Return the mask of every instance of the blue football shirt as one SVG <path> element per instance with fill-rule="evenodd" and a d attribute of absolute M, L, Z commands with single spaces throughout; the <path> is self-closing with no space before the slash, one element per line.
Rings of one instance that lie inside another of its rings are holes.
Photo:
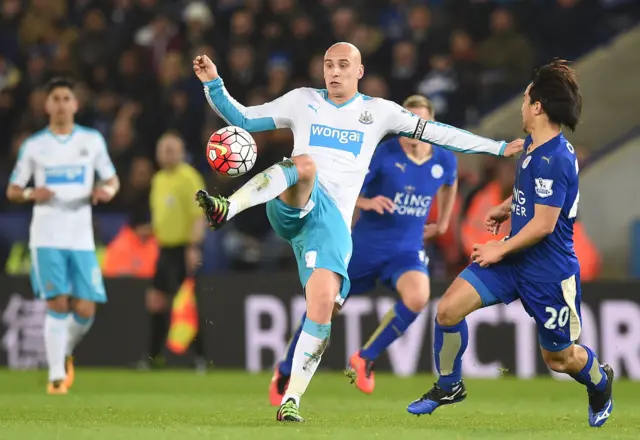
<path fill-rule="evenodd" d="M 574 251 L 573 238 L 573 227 L 577 214 L 579 198 L 578 163 L 573 146 L 566 140 L 562 133 L 529 153 L 528 149 L 532 142 L 530 136 L 525 140 L 524 149 L 525 153 L 518 160 L 512 203 L 511 230 L 510 237 L 514 236 L 534 217 L 536 204 L 562 208 L 554 231 L 536 244 L 513 255 L 513 261 L 517 266 L 518 272 L 521 277 L 528 280 L 546 282 L 560 282 L 579 272 L 579 263 Z"/>
<path fill-rule="evenodd" d="M 395 203 L 395 212 L 381 215 L 373 211 L 362 211 L 359 219 L 353 229 L 352 234 L 354 248 L 365 249 L 369 252 L 377 252 L 392 253 L 406 251 L 418 251 L 423 249 L 423 231 L 433 199 L 442 185 L 453 185 L 457 178 L 457 159 L 452 152 L 434 146 L 432 156 L 423 163 L 417 163 L 406 154 L 397 138 L 380 143 L 372 160 L 361 191 L 362 195 L 368 199 L 380 195 L 385 196 Z"/>

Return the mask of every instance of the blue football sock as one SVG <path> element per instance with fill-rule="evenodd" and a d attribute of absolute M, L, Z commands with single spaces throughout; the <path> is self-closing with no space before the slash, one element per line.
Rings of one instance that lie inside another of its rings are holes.
<path fill-rule="evenodd" d="M 414 312 L 409 309 L 399 300 L 383 318 L 379 326 L 364 346 L 360 352 L 360 356 L 369 360 L 374 360 L 378 358 L 382 352 L 404 333 L 407 329 L 415 320 L 419 314 Z"/>
<path fill-rule="evenodd" d="M 454 385 L 462 380 L 462 356 L 468 345 L 468 327 L 465 319 L 453 326 L 443 326 L 438 323 L 436 318 L 434 333 L 434 358 L 437 371 L 439 375 L 438 383 L 441 388 L 447 391 L 451 391 Z"/>
<path fill-rule="evenodd" d="M 578 374 L 570 374 L 570 376 L 580 383 L 586 386 L 589 391 L 593 391 L 595 390 L 600 391 L 604 390 L 608 379 L 606 373 L 599 363 L 594 352 L 590 348 L 585 345 L 579 345 L 584 348 L 587 353 L 588 357 L 586 364 Z"/>
<path fill-rule="evenodd" d="M 279 367 L 279 373 L 285 376 L 290 376 L 291 372 L 295 349 L 297 343 L 300 337 L 302 331 L 303 325 L 306 319 L 306 311 L 303 315 L 295 333 L 292 336 L 290 340 L 286 351 L 286 355 L 284 359 L 280 362 Z"/>

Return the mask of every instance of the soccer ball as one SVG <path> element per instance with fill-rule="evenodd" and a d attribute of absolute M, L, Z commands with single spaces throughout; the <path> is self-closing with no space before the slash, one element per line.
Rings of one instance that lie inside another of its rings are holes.
<path fill-rule="evenodd" d="M 235 126 L 229 126 L 220 129 L 211 135 L 207 144 L 206 153 L 208 162 L 211 168 L 224 175 L 232 177 L 237 177 L 242 175 L 249 171 L 254 165 L 257 157 L 257 149 L 255 141 L 251 135 L 243 129 Z"/>

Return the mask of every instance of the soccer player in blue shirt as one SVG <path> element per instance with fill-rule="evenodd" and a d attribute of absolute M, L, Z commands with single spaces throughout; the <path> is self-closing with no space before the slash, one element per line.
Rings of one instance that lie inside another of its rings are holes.
<path fill-rule="evenodd" d="M 424 250 L 424 239 L 446 232 L 455 200 L 457 188 L 457 160 L 454 153 L 421 141 L 396 137 L 380 144 L 371 162 L 356 206 L 361 209 L 361 214 L 352 231 L 353 253 L 348 269 L 351 284 L 350 295 L 361 294 L 373 290 L 378 280 L 399 293 L 400 299 L 382 320 L 381 324 L 364 347 L 350 358 L 348 373 L 359 389 L 367 394 L 374 391 L 373 363 L 386 348 L 403 334 L 427 304 L 429 297 L 428 259 Z M 300 327 L 292 339 L 284 359 L 279 363 L 270 387 L 270 398 L 272 405 L 279 405 L 290 375 L 295 347 Z M 414 95 L 405 100 L 402 107 L 426 120 L 433 121 L 433 106 L 424 96 Z M 425 226 L 431 204 L 437 193 L 440 206 L 438 224 Z"/>
<path fill-rule="evenodd" d="M 430 414 L 440 406 L 462 401 L 467 397 L 462 378 L 462 358 L 468 342 L 468 331 L 465 317 L 477 309 L 500 303 L 508 304 L 519 298 L 527 313 L 536 321 L 542 356 L 550 370 L 567 374 L 586 387 L 589 401 L 588 416 L 590 427 L 600 427 L 607 421 L 613 409 L 612 388 L 614 373 L 609 365 L 601 365 L 595 354 L 589 347 L 575 343 L 581 333 L 581 306 L 580 267 L 573 248 L 573 226 L 577 213 L 579 197 L 578 182 L 578 163 L 573 146 L 566 140 L 561 130 L 562 126 L 574 130 L 580 118 L 582 99 L 574 72 L 563 60 L 555 60 L 536 71 L 524 94 L 522 108 L 523 128 L 529 135 L 525 141 L 524 154 L 518 159 L 513 196 L 488 212 L 486 223 L 487 229 L 497 232 L 503 222 L 510 218 L 512 227 L 509 237 L 502 241 L 475 245 L 471 256 L 473 263 L 464 270 L 449 288 L 439 303 L 435 325 L 434 353 L 439 379 L 432 389 L 407 407 L 411 414 Z"/>

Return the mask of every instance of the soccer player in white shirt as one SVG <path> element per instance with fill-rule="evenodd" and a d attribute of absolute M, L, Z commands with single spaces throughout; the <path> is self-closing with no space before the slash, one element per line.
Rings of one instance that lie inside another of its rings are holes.
<path fill-rule="evenodd" d="M 47 311 L 44 328 L 44 336 L 49 375 L 47 390 L 48 394 L 66 394 L 74 379 L 72 352 L 92 325 L 97 303 L 106 303 L 106 295 L 100 268 L 95 253 L 92 220 L 92 204 L 110 202 L 119 189 L 119 181 L 109 156 L 104 138 L 98 131 L 74 124 L 74 117 L 79 105 L 73 91 L 73 83 L 67 78 L 54 78 L 47 85 L 46 110 L 50 118 L 48 127 L 30 136 L 21 147 L 16 165 L 11 176 L 7 196 L 10 201 L 18 203 L 34 202 L 29 242 L 32 263 L 31 278 L 33 289 L 38 297 L 47 301 Z M 94 187 L 94 174 L 98 172 L 101 183 Z M 26 187 L 33 177 L 34 187 Z"/>
<path fill-rule="evenodd" d="M 230 124 L 241 127 L 250 132 L 289 127 L 295 136 L 292 157 L 271 167 L 253 178 L 228 199 L 210 196 L 203 190 L 198 192 L 197 199 L 213 229 L 218 229 L 228 220 L 249 207 L 265 203 L 270 222 L 278 234 L 291 243 L 298 263 L 299 275 L 306 294 L 307 316 L 294 356 L 289 386 L 277 414 L 277 421 L 304 422 L 299 413 L 300 400 L 317 368 L 329 338 L 334 304 L 341 305 L 348 294 L 350 285 L 347 270 L 352 248 L 350 228 L 354 208 L 373 153 L 382 138 L 388 134 L 401 134 L 459 152 L 510 156 L 522 150 L 523 141 L 497 142 L 445 125 L 421 119 L 398 105 L 383 99 L 358 94 L 358 83 L 365 73 L 357 47 L 347 43 L 337 43 L 327 50 L 324 61 L 324 75 L 327 89 L 298 88 L 265 105 L 244 107 L 228 95 L 214 63 L 206 56 L 197 56 L 193 62 L 194 72 L 203 83 L 206 97 L 213 109 Z"/>

